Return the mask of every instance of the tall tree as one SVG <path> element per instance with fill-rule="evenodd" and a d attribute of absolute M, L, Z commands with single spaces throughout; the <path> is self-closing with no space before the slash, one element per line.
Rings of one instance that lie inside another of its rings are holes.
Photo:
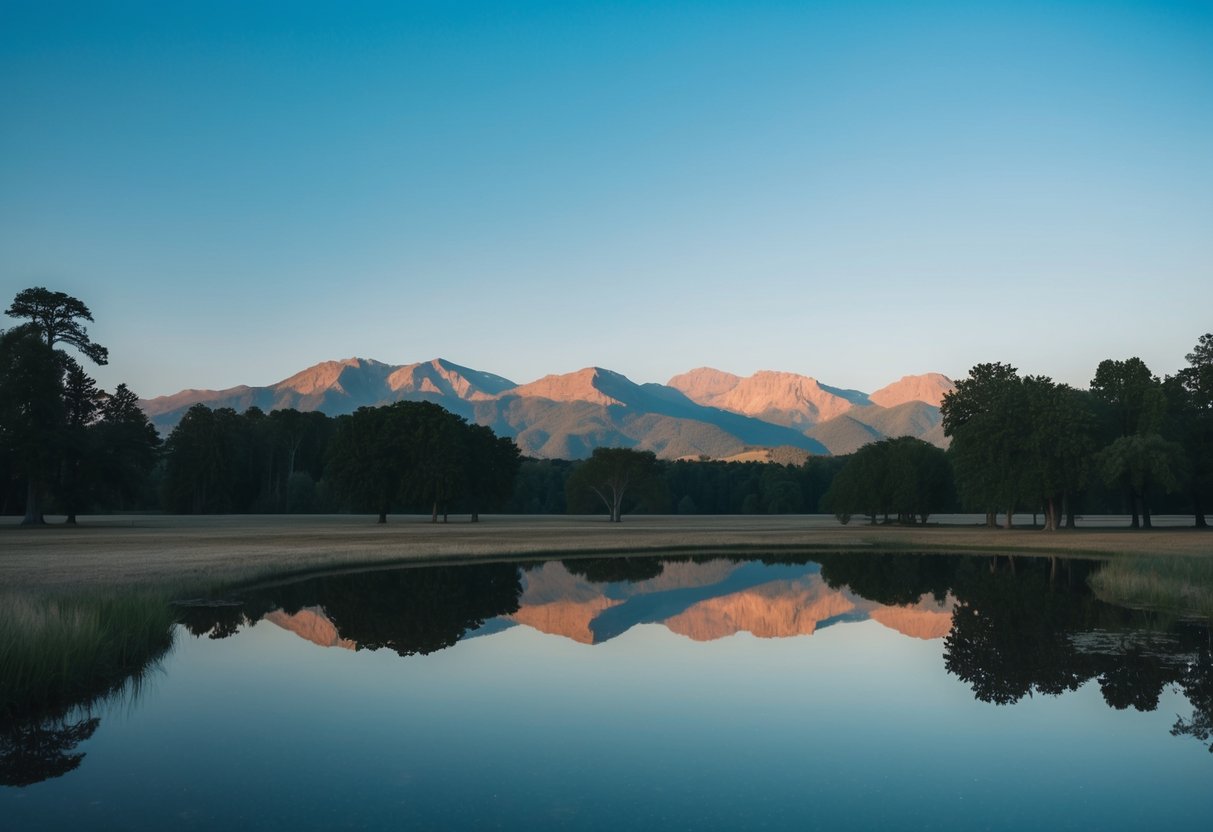
<path fill-rule="evenodd" d="M 643 494 L 659 481 L 660 469 L 653 451 L 639 451 L 627 448 L 595 448 L 590 459 L 579 465 L 568 481 L 567 487 L 572 494 L 588 492 L 597 496 L 608 510 L 610 522 L 620 523 L 625 504 L 624 500 L 629 495 Z"/>
<path fill-rule="evenodd" d="M 43 287 L 34 287 L 19 292 L 6 312 L 8 316 L 28 322 L 20 328 L 33 333 L 57 358 L 57 367 L 41 371 L 57 383 L 59 399 L 68 395 L 64 383 L 65 375 L 70 369 L 68 356 L 57 346 L 71 346 L 96 364 L 106 364 L 108 356 L 106 348 L 92 341 L 82 321 L 93 321 L 90 310 L 83 302 L 62 292 L 53 292 Z M 27 465 L 27 506 L 23 524 L 40 524 L 44 522 L 39 501 L 46 467 Z M 62 443 L 74 434 L 43 431 L 38 440 L 43 443 L 36 453 L 47 467 L 51 459 L 63 457 L 66 452 Z M 43 406 L 44 410 L 53 407 L 48 400 Z M 49 385 L 41 395 L 50 396 Z M 82 382 L 82 370 L 75 378 Z M 27 452 L 24 456 L 28 461 L 32 458 Z"/>
<path fill-rule="evenodd" d="M 1133 357 L 1125 360 L 1105 360 L 1100 363 L 1090 384 L 1090 389 L 1098 404 L 1103 430 L 1104 457 L 1100 464 L 1105 474 L 1112 469 L 1121 471 L 1124 478 L 1116 484 L 1120 486 L 1131 515 L 1131 528 L 1141 528 L 1141 511 L 1149 511 L 1143 503 L 1147 495 L 1129 479 L 1145 470 L 1146 462 L 1140 455 L 1152 443 L 1136 442 L 1122 442 L 1114 451 L 1112 445 L 1123 439 L 1158 436 L 1159 442 L 1166 412 L 1166 398 L 1160 381 L 1140 358 Z"/>
<path fill-rule="evenodd" d="M 986 513 L 988 525 L 994 525 L 996 512 L 1001 508 L 1007 512 L 1007 528 L 1011 528 L 1014 512 L 1025 491 L 1023 453 L 1026 437 L 1024 390 L 1015 367 L 1000 363 L 974 365 L 967 378 L 958 381 L 954 390 L 945 396 L 941 405 L 944 433 L 953 440 L 950 449 L 958 488 L 968 505 Z"/>
<path fill-rule="evenodd" d="M 1168 404 L 1168 434 L 1182 444 L 1190 466 L 1187 488 L 1193 510 L 1195 526 L 1204 528 L 1208 525 L 1205 516 L 1213 502 L 1213 332 L 1202 335 L 1193 351 L 1186 356 L 1189 366 L 1164 380 L 1163 387 Z"/>
<path fill-rule="evenodd" d="M 353 510 L 369 510 L 377 515 L 378 523 L 386 523 L 388 512 L 400 501 L 406 478 L 413 469 L 414 462 L 408 411 L 415 403 L 400 402 L 384 407 L 361 407 L 351 415 L 338 417 L 335 435 L 329 446 L 326 473 L 340 499 Z"/>
<path fill-rule="evenodd" d="M 1055 530 L 1060 527 L 1063 508 L 1071 503 L 1075 494 L 1086 486 L 1096 444 L 1094 415 L 1086 405 L 1086 398 L 1066 385 L 1060 385 L 1043 376 L 1029 376 L 1022 380 L 1026 410 L 1022 415 L 1028 425 L 1024 454 L 1026 485 L 1044 508 L 1044 530 Z"/>
<path fill-rule="evenodd" d="M 60 343 L 74 347 L 81 353 L 98 365 L 106 365 L 108 358 L 107 349 L 91 340 L 82 321 L 94 322 L 88 307 L 81 301 L 62 292 L 53 292 L 43 287 L 34 287 L 19 292 L 6 312 L 9 317 L 28 320 L 40 334 L 47 345 L 53 348 Z"/>
<path fill-rule="evenodd" d="M 94 468 L 102 503 L 110 507 L 127 508 L 140 492 L 159 457 L 160 438 L 156 430 L 138 404 L 138 396 L 121 382 L 113 393 L 101 397 L 100 419 L 92 426 L 95 454 Z"/>
<path fill-rule="evenodd" d="M 521 461 L 521 454 L 515 442 L 510 437 L 499 437 L 487 426 L 472 424 L 466 426 L 464 436 L 467 476 L 466 489 L 471 512 L 471 522 L 478 522 L 480 509 L 509 498 Z"/>
<path fill-rule="evenodd" d="M 66 357 L 66 371 L 64 381 L 64 422 L 61 440 L 61 453 L 58 494 L 64 510 L 67 524 L 75 525 L 86 487 L 85 474 L 93 459 L 94 452 L 92 427 L 102 407 L 102 395 L 92 378 L 87 375 L 76 361 Z"/>
<path fill-rule="evenodd" d="M 22 524 L 35 525 L 43 523 L 41 504 L 42 492 L 53 470 L 58 454 L 57 442 L 64 420 L 64 402 L 62 392 L 62 358 L 30 327 L 24 325 L 0 334 L 0 446 L 7 449 L 14 472 L 25 480 L 25 515 Z"/>
<path fill-rule="evenodd" d="M 1167 441 L 1157 433 L 1144 435 L 1132 435 L 1117 439 L 1095 457 L 1107 484 L 1120 484 L 1126 488 L 1132 504 L 1132 528 L 1151 528 L 1150 496 L 1154 489 L 1161 488 L 1167 492 L 1176 491 L 1186 472 L 1183 448 L 1177 443 Z"/>

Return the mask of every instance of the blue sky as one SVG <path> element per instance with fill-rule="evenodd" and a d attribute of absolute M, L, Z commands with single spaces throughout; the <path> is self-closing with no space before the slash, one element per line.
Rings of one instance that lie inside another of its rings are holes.
<path fill-rule="evenodd" d="M 1139 355 L 1159 374 L 1176 370 L 1199 336 L 1213 327 L 1213 3 L 223 3 L 2 2 L 0 24 L 0 294 L 39 284 L 76 294 L 94 310 L 93 336 L 111 349 L 111 365 L 96 372 L 105 387 L 124 380 L 144 396 L 197 387 L 271 383 L 317 361 L 358 355 L 400 364 L 439 356 L 523 382 L 597 363 L 649 382 L 704 364 L 739 373 L 775 368 L 813 375 L 828 383 L 871 390 L 904 374 L 935 371 L 962 376 L 974 362 L 1001 360 L 1083 386 L 1101 358 Z"/>

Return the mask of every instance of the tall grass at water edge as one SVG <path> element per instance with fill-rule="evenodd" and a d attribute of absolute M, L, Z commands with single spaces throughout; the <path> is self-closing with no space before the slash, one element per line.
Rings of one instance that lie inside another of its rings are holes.
<path fill-rule="evenodd" d="M 165 595 L 146 592 L 114 596 L 85 594 L 55 598 L 0 593 L 0 719 L 57 710 L 88 703 L 124 688 L 129 680 L 139 678 L 151 663 L 162 657 L 172 646 L 174 613 Z"/>
<path fill-rule="evenodd" d="M 1101 600 L 1121 606 L 1167 613 L 1181 619 L 1210 621 L 1213 617 L 1213 559 L 1202 557 L 1126 557 L 1113 559 L 1089 579 L 1092 589 Z"/>

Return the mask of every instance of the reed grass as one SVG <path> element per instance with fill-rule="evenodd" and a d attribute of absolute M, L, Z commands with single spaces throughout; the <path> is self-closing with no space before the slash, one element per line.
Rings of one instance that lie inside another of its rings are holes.
<path fill-rule="evenodd" d="M 1162 612 L 1184 619 L 1208 621 L 1213 618 L 1213 559 L 1197 557 L 1145 557 L 1127 556 L 1110 560 L 1104 568 L 1090 578 L 1090 584 L 1097 597 L 1104 601 L 1127 607 Z"/>
<path fill-rule="evenodd" d="M 151 664 L 163 656 L 172 646 L 174 613 L 165 595 L 146 591 L 120 594 L 81 594 L 58 597 L 34 596 L 9 592 L 0 594 L 0 717 L 54 712 L 89 703 L 136 683 Z"/>

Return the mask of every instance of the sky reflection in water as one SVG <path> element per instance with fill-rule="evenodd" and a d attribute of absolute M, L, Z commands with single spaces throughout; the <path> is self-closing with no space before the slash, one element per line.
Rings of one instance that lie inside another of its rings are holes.
<path fill-rule="evenodd" d="M 1104 701 L 1110 678 L 1126 666 L 1145 689 L 1208 646 L 1208 630 L 1174 629 L 1146 660 L 1133 639 L 1142 617 L 1095 602 L 1082 581 L 1049 574 L 1043 561 L 989 572 L 989 557 L 958 570 L 959 558 L 918 563 L 918 583 L 954 584 L 907 610 L 880 603 L 921 589 L 895 580 L 885 562 L 826 564 L 825 577 L 817 563 L 676 562 L 654 572 L 653 563 L 553 562 L 525 571 L 485 566 L 470 584 L 448 570 L 386 572 L 309 582 L 251 593 L 243 610 L 258 622 L 218 640 L 179 632 L 177 647 L 134 705 L 105 708 L 78 771 L 22 789 L 0 789 L 0 813 L 16 828 L 409 828 L 802 828 L 806 825 L 901 828 L 1204 829 L 1213 824 L 1213 756 L 1201 742 L 1169 734 L 1173 723 L 1193 710 L 1175 684 L 1164 684 L 1155 710 L 1113 709 Z M 1006 614 L 982 617 L 965 646 L 940 637 L 938 622 L 967 605 L 966 594 Z M 449 590 L 442 612 L 401 616 L 394 624 L 372 613 L 411 601 L 406 585 Z M 1077 670 L 1077 691 L 1043 696 L 1064 661 Z M 324 642 L 330 617 L 346 646 L 320 647 L 282 625 Z M 1026 669 L 1004 663 L 1023 633 L 1037 641 L 1021 645 Z M 448 648 L 463 619 L 485 623 Z M 1100 656 L 1090 657 L 1090 633 L 1107 633 Z M 879 598 L 869 601 L 837 581 L 840 575 Z M 955 668 L 976 678 L 957 679 L 952 656 L 984 664 Z M 1017 702 L 1003 706 L 975 699 L 974 691 Z M 350 649 L 349 640 L 390 645 L 382 650 Z M 369 585 L 383 589 L 383 602 L 364 596 Z M 1089 643 L 1059 656 L 1059 644 Z M 417 634 L 420 619 L 440 625 Z"/>

